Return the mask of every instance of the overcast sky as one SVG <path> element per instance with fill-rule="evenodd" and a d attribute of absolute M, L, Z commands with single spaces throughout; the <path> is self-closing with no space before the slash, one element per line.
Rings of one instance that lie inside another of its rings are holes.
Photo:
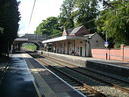
<path fill-rule="evenodd" d="M 60 8 L 63 2 L 63 0 L 36 0 L 36 3 L 32 19 L 30 25 L 29 24 L 30 16 L 32 9 L 34 1 L 35 0 L 19 0 L 17 1 L 21 1 L 19 8 L 19 9 L 21 16 L 21 21 L 18 23 L 20 24 L 19 31 L 18 33 L 21 34 L 30 33 L 34 33 L 34 32 L 36 28 L 41 22 L 43 20 L 51 16 L 58 16 L 60 12 Z"/>

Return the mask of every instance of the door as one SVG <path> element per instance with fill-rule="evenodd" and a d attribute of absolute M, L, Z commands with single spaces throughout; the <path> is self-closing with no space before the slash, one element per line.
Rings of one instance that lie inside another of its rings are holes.
<path fill-rule="evenodd" d="M 82 47 L 80 47 L 80 56 L 82 56 Z"/>

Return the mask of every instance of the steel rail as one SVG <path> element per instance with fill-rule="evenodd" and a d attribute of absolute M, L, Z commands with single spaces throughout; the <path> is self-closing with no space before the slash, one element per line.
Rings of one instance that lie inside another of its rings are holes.
<path fill-rule="evenodd" d="M 96 80 L 97 80 L 103 83 L 108 84 L 108 85 L 120 90 L 124 92 L 129 93 L 129 89 L 124 88 L 120 86 L 109 82 L 97 77 L 87 74 L 78 70 L 76 70 L 67 66 L 60 63 L 56 61 L 54 60 L 57 60 L 53 58 L 52 62 L 53 61 L 55 61 L 55 63 L 59 64 L 60 65 L 64 66 L 69 69 L 77 72 L 84 75 Z M 50 56 L 49 59 L 51 60 Z M 81 68 L 80 66 L 79 68 Z M 92 72 L 91 70 L 90 72 Z M 94 73 L 96 73 L 95 71 Z M 61 60 L 61 62 L 62 62 L 62 61 Z M 85 68 L 85 70 L 86 70 L 86 69 Z M 110 76 L 110 78 L 111 78 L 111 77 Z"/>
<path fill-rule="evenodd" d="M 100 75 L 108 77 L 112 79 L 117 80 L 121 82 L 123 82 L 127 84 L 129 84 L 129 81 L 123 80 L 118 78 L 112 77 L 112 76 L 101 73 L 90 69 L 91 68 L 86 68 L 74 65 L 75 64 L 71 64 L 67 62 L 57 59 L 54 59 L 56 58 L 46 56 L 46 57 L 59 61 L 63 63 L 68 64 L 71 66 L 81 68 L 81 69 L 89 71 Z"/>
<path fill-rule="evenodd" d="M 91 91 L 89 92 L 93 94 L 97 97 L 107 97 L 105 95 L 98 91 L 94 89 L 90 86 L 86 84 L 86 83 L 81 81 L 74 77 L 58 69 L 53 66 L 52 66 L 46 62 L 42 61 L 44 60 L 38 60 L 41 62 L 52 68 L 57 71 L 64 75 L 75 82 L 79 84 L 81 85 L 79 86 L 81 86 L 86 90 Z"/>

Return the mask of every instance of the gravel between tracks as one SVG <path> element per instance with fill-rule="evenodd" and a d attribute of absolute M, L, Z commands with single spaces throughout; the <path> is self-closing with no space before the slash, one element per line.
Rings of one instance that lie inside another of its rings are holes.
<path fill-rule="evenodd" d="M 75 75 L 72 76 L 76 76 L 78 79 L 82 78 L 80 79 L 86 82 L 86 83 L 90 85 L 95 89 L 103 93 L 108 97 L 129 97 L 129 94 L 122 91 L 114 88 L 114 87 L 109 86 L 103 83 L 99 83 L 101 82 L 95 80 L 88 77 L 87 77 L 80 75 L 82 77 L 77 77 L 77 74 L 73 73 L 71 73 Z M 47 59 L 42 59 L 52 65 L 54 64 L 54 66 L 56 66 L 61 69 L 61 65 L 60 67 L 59 64 L 55 63 L 54 62 Z M 71 74 L 70 72 L 66 71 L 64 72 L 66 72 Z M 63 64 L 62 62 L 61 64 Z M 95 76 L 97 76 L 96 74 Z"/>

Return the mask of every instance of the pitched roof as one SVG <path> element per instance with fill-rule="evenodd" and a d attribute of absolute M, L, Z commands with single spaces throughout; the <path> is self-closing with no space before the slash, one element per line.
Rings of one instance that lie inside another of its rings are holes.
<path fill-rule="evenodd" d="M 74 28 L 70 34 L 74 34 L 77 33 L 80 29 L 81 28 L 84 26 L 80 26 L 75 28 Z"/>
<path fill-rule="evenodd" d="M 78 27 L 73 29 L 71 33 L 69 35 L 80 36 L 87 35 L 85 34 L 90 34 L 90 32 L 84 27 L 86 26 L 80 26 Z"/>
<path fill-rule="evenodd" d="M 68 29 L 66 30 L 65 28 L 62 34 L 62 36 L 82 36 L 88 34 L 90 34 L 90 32 L 88 31 L 89 30 L 84 27 L 86 26 L 81 26 L 77 27 L 73 29 Z"/>

